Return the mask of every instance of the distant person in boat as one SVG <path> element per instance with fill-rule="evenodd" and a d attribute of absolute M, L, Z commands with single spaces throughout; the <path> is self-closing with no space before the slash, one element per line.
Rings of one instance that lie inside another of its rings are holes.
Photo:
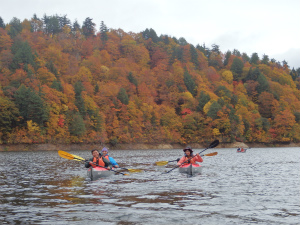
<path fill-rule="evenodd" d="M 183 149 L 184 153 L 185 153 L 183 157 L 178 161 L 177 165 L 180 166 L 182 163 L 187 164 L 191 164 L 189 163 L 196 164 L 196 162 L 203 162 L 203 161 L 202 157 L 201 157 L 198 152 L 195 156 L 193 153 L 193 149 L 192 151 L 191 147 L 185 147 L 187 148 Z"/>
<path fill-rule="evenodd" d="M 112 167 L 112 165 L 110 161 L 104 157 L 100 155 L 97 149 L 93 149 L 91 152 L 93 156 L 93 158 L 89 159 L 90 160 L 86 162 L 85 165 L 86 168 L 89 168 L 90 166 L 94 167 L 98 166 L 95 164 L 97 164 L 102 167 L 104 167 L 110 170 Z"/>
<path fill-rule="evenodd" d="M 111 157 L 108 155 L 108 149 L 105 147 L 104 147 L 101 152 L 101 155 L 107 159 L 109 160 L 113 167 L 118 168 L 119 166 L 115 160 Z"/>

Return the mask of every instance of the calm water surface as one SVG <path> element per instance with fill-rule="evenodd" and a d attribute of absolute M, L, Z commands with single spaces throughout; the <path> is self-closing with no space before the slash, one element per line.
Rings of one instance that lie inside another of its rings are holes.
<path fill-rule="evenodd" d="M 110 154 L 122 167 L 144 169 L 143 173 L 130 173 L 130 176 L 117 175 L 91 182 L 87 177 L 83 163 L 59 157 L 56 151 L 26 152 L 0 152 L 0 224 L 89 224 L 116 224 L 120 225 L 143 224 L 240 224 L 300 224 L 300 148 L 253 148 L 244 153 L 236 153 L 236 149 L 208 149 L 205 153 L 218 151 L 218 155 L 204 158 L 202 174 L 191 177 L 179 173 L 175 170 L 167 174 L 163 174 L 163 170 L 169 170 L 176 164 L 168 163 L 167 168 L 155 166 L 156 161 L 177 159 L 183 153 L 181 149 L 165 150 L 110 150 Z M 92 154 L 88 151 L 69 151 L 69 153 L 78 155 L 84 158 L 89 158 Z M 193 152 L 201 152 L 200 148 Z"/>

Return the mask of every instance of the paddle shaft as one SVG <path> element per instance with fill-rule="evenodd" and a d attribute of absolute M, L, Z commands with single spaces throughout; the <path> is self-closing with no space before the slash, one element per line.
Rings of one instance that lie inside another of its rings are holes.
<path fill-rule="evenodd" d="M 159 166 L 163 166 L 169 163 L 170 162 L 178 161 L 177 162 L 181 159 L 179 157 L 178 159 L 170 161 L 162 161 L 156 162 L 156 165 Z M 214 153 L 203 154 L 205 155 L 200 155 L 201 157 L 206 156 L 214 156 L 218 154 L 218 152 L 212 152 Z"/>
<path fill-rule="evenodd" d="M 177 163 L 180 159 L 180 157 L 178 161 L 178 159 L 170 161 L 167 162 L 173 162 L 177 161 Z"/>

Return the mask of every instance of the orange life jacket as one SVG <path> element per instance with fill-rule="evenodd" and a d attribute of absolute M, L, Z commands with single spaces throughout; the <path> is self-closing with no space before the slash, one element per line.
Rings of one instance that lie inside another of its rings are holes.
<path fill-rule="evenodd" d="M 99 157 L 98 161 L 94 156 L 93 161 L 93 162 L 99 165 L 100 166 L 105 167 L 105 164 L 102 158 L 103 157 Z M 96 167 L 98 165 L 92 164 L 92 167 Z"/>

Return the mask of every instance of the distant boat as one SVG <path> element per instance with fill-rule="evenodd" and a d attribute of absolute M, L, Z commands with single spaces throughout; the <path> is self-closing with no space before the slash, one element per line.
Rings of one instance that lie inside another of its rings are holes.
<path fill-rule="evenodd" d="M 238 148 L 237 151 L 237 152 L 244 153 L 245 153 L 247 149 L 242 148 Z"/>

